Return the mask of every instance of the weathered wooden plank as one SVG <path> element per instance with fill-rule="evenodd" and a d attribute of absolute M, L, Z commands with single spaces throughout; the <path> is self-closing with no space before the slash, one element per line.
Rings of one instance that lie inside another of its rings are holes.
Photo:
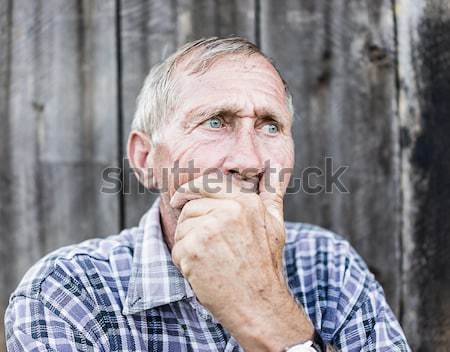
<path fill-rule="evenodd" d="M 39 108 L 40 122 L 38 139 L 41 183 L 42 232 L 47 235 L 44 239 L 48 249 L 97 235 L 117 232 L 119 228 L 119 194 L 104 194 L 100 192 L 101 186 L 102 169 L 117 164 L 118 125 L 117 120 L 117 61 L 115 27 L 115 1 L 100 1 L 42 2 L 41 31 L 38 52 L 34 60 L 42 60 L 39 64 L 45 68 L 35 80 L 38 95 L 34 98 Z"/>
<path fill-rule="evenodd" d="M 105 195 L 100 192 L 102 168 L 117 164 L 116 146 L 118 142 L 116 96 L 116 45 L 114 27 L 115 1 L 18 1 L 9 3 L 0 15 L 2 30 L 6 22 L 10 32 L 1 30 L 1 55 L 10 58 L 1 64 L 0 73 L 2 78 L 0 90 L 2 167 L 0 174 L 2 182 L 1 225 L 2 261 L 1 276 L 6 278 L 1 287 L 2 299 L 7 298 L 30 265 L 48 251 L 66 244 L 75 243 L 87 238 L 118 231 L 118 195 Z"/>
<path fill-rule="evenodd" d="M 286 202 L 286 215 L 288 219 L 305 221 L 322 225 L 346 236 L 368 263 L 385 289 L 389 301 L 395 312 L 399 312 L 400 251 L 399 244 L 399 208 L 400 196 L 398 191 L 399 177 L 397 135 L 397 122 L 395 118 L 395 48 L 393 15 L 390 0 L 370 2 L 352 1 L 292 1 L 280 2 L 269 0 L 261 0 L 261 46 L 279 65 L 293 92 L 297 115 L 293 133 L 296 143 L 296 176 L 302 176 L 302 172 L 309 167 L 319 167 L 327 175 L 325 157 L 332 157 L 335 171 L 341 166 L 349 166 L 341 178 L 349 193 L 342 193 L 335 187 L 328 193 L 325 186 L 319 194 L 298 193 L 289 195 Z M 326 186 L 325 177 L 312 177 L 319 185 Z"/>
<path fill-rule="evenodd" d="M 396 8 L 396 16 L 398 25 L 399 79 L 400 84 L 399 105 L 399 112 L 402 129 L 402 188 L 404 201 L 402 234 L 403 238 L 403 316 L 402 322 L 413 349 L 419 351 L 447 351 L 450 344 L 450 307 L 449 303 L 450 291 L 450 257 L 447 252 L 450 247 L 450 218 L 448 214 L 450 207 L 450 25 L 450 3 L 445 0 L 415 1 L 414 7 L 406 0 L 398 0 Z"/>
<path fill-rule="evenodd" d="M 121 42 L 122 84 L 123 146 L 124 156 L 126 152 L 126 144 L 135 108 L 135 100 L 146 76 L 151 67 L 165 58 L 179 46 L 190 40 L 217 35 L 243 35 L 253 40 L 255 31 L 254 16 L 255 0 L 239 1 L 204 1 L 183 0 L 176 3 L 162 0 L 148 1 L 139 0 L 127 1 L 120 2 L 121 24 Z M 153 201 L 156 195 L 139 188 L 138 182 L 131 174 L 128 166 L 125 161 L 124 177 L 124 188 L 126 193 L 124 197 L 125 226 L 136 225 L 140 217 Z"/>
<path fill-rule="evenodd" d="M 10 1 L 4 0 L 0 0 L 0 49 L 0 90 L 0 259 L 1 266 L 0 273 L 0 316 L 4 316 L 5 307 L 6 307 L 11 289 L 16 281 L 15 272 L 11 269 L 11 265 L 15 260 L 14 242 L 12 218 L 12 209 L 11 205 L 13 197 L 13 190 L 11 186 L 12 180 L 10 171 L 11 169 L 11 148 L 9 136 L 10 125 L 9 116 L 9 91 L 11 40 L 10 12 L 12 7 Z M 3 351 L 5 344 L 2 324 L 0 330 L 0 350 Z"/>
<path fill-rule="evenodd" d="M 40 256 L 41 248 L 39 235 L 38 190 L 35 184 L 37 177 L 37 159 L 35 154 L 37 149 L 37 114 L 33 78 L 36 74 L 32 61 L 35 55 L 35 48 L 33 44 L 37 35 L 34 31 L 39 26 L 35 16 L 38 11 L 37 6 L 26 6 L 22 3 L 13 3 L 10 13 L 12 14 L 11 43 L 11 54 L 9 86 L 9 99 L 8 129 L 8 136 L 10 159 L 10 186 L 13 191 L 12 202 L 5 206 L 9 207 L 13 232 L 9 235 L 14 238 L 14 251 L 18 253 L 11 269 L 14 273 L 15 278 L 25 271 L 28 266 Z"/>
<path fill-rule="evenodd" d="M 136 105 L 135 100 L 146 76 L 152 65 L 161 60 L 176 48 L 176 30 L 175 21 L 176 15 L 175 10 L 172 6 L 172 2 L 162 0 L 160 1 L 120 1 L 121 74 L 122 114 L 123 131 L 122 142 L 124 159 L 126 155 L 126 149 L 128 136 Z M 150 205 L 156 197 L 155 193 L 148 192 L 138 182 L 132 173 L 128 163 L 125 159 L 123 164 L 124 184 L 124 206 L 125 226 L 132 226 L 137 224 L 140 217 Z"/>

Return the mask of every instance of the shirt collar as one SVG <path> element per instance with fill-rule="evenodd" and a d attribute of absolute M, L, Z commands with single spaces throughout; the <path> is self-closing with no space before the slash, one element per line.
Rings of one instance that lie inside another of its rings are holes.
<path fill-rule="evenodd" d="M 173 262 L 168 248 L 163 238 L 160 221 L 160 210 L 159 212 L 160 199 L 158 198 L 144 216 L 140 220 L 135 244 L 132 268 L 127 295 L 123 311 L 123 314 L 132 314 L 166 304 L 193 297 L 194 295 L 189 283 L 182 275 Z"/>

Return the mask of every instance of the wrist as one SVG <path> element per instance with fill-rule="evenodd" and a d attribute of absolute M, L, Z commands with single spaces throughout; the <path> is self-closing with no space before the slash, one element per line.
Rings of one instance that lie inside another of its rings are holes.
<path fill-rule="evenodd" d="M 319 333 L 316 329 L 314 335 L 312 339 L 305 342 L 301 342 L 291 346 L 286 347 L 280 352 L 321 352 L 332 351 L 332 349 L 327 349 L 327 347 L 324 342 Z"/>
<path fill-rule="evenodd" d="M 315 329 L 301 306 L 299 306 L 288 291 L 287 294 L 278 296 L 277 302 L 271 302 L 269 310 L 263 310 L 257 313 L 257 309 L 253 309 L 252 315 L 247 319 L 248 323 L 241 327 L 236 337 L 242 345 L 246 351 L 283 351 L 287 346 L 291 346 L 302 341 L 313 340 Z"/>

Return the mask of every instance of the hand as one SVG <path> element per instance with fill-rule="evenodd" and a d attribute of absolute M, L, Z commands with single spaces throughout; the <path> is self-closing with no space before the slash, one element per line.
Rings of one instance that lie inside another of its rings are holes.
<path fill-rule="evenodd" d="M 239 342 L 246 351 L 279 351 L 285 346 L 312 338 L 313 328 L 303 311 L 295 302 L 286 285 L 282 270 L 282 254 L 285 238 L 283 215 L 283 195 L 277 173 L 263 176 L 259 186 L 259 194 L 244 192 L 237 182 L 228 177 L 220 184 L 210 187 L 204 182 L 206 175 L 202 176 L 179 188 L 172 198 L 171 206 L 182 210 L 178 221 L 172 253 L 173 260 L 190 283 L 199 300 Z"/>

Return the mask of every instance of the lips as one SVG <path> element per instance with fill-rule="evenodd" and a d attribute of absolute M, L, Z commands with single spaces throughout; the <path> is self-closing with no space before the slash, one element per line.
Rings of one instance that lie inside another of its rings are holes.
<path fill-rule="evenodd" d="M 237 177 L 233 176 L 233 182 L 238 185 L 241 190 L 241 192 L 248 193 L 259 193 L 259 186 L 260 178 L 258 177 L 247 178 Z"/>

